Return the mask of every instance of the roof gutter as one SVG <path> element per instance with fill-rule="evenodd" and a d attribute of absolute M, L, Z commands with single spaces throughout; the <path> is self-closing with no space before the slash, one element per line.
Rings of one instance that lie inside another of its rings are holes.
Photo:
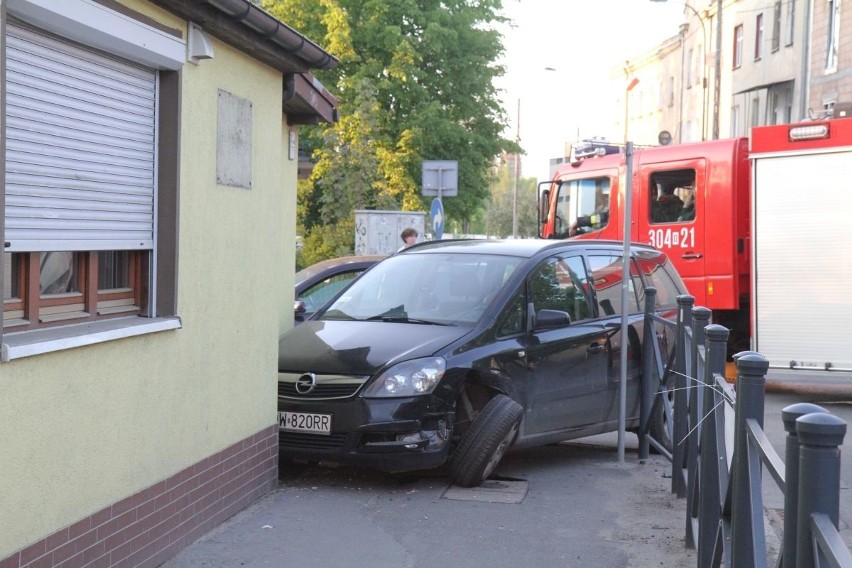
<path fill-rule="evenodd" d="M 149 0 L 154 3 L 185 19 L 203 26 L 204 30 L 215 37 L 232 45 L 276 69 L 286 73 L 300 73 L 315 69 L 332 69 L 339 61 L 315 43 L 282 22 L 249 0 Z"/>

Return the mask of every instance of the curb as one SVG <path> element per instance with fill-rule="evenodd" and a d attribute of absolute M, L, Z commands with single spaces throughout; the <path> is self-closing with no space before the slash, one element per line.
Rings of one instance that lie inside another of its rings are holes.
<path fill-rule="evenodd" d="M 811 398 L 831 398 L 837 400 L 852 400 L 852 374 L 836 372 L 805 372 L 790 370 L 776 370 L 771 370 L 766 379 L 766 392 L 789 394 L 796 394 Z"/>

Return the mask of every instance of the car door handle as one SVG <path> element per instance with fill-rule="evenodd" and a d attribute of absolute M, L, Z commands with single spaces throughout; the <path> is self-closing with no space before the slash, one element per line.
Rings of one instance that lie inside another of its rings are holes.
<path fill-rule="evenodd" d="M 595 343 L 587 347 L 587 352 L 591 354 L 597 354 L 603 352 L 605 348 L 602 344 Z"/>
<path fill-rule="evenodd" d="M 699 253 L 687 253 L 682 255 L 683 260 L 684 259 L 698 259 L 703 257 L 703 255 Z"/>

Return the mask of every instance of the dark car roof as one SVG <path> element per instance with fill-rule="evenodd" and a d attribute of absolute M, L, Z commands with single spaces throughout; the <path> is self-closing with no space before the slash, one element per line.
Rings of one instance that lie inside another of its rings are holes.
<path fill-rule="evenodd" d="M 348 256 L 325 260 L 314 264 L 296 273 L 295 278 L 295 284 L 297 293 L 319 280 L 321 280 L 337 273 L 354 269 L 366 269 L 387 257 L 383 255 L 365 255 L 363 256 Z"/>
<path fill-rule="evenodd" d="M 493 254 L 524 257 L 529 258 L 545 250 L 578 248 L 587 249 L 600 247 L 609 250 L 616 248 L 623 249 L 623 241 L 605 240 L 575 239 L 569 240 L 535 239 L 508 239 L 504 240 L 486 239 L 461 239 L 457 240 L 443 240 L 420 243 L 396 254 L 407 254 L 447 252 L 478 254 Z M 647 245 L 633 243 L 630 247 L 634 250 L 652 251 L 661 254 L 655 249 Z"/>

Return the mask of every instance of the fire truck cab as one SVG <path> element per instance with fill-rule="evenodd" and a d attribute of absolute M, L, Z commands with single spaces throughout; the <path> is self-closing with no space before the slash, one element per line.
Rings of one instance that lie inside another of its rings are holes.
<path fill-rule="evenodd" d="M 852 308 L 847 292 L 852 284 L 852 263 L 848 262 L 848 243 L 852 242 L 852 224 L 847 219 L 852 197 L 843 185 L 852 175 L 852 119 L 836 119 L 752 128 L 751 138 L 740 138 L 639 149 L 633 151 L 630 224 L 630 240 L 649 244 L 666 252 L 699 305 L 713 309 L 713 321 L 730 328 L 729 355 L 748 348 L 762 352 L 776 368 L 852 371 L 852 356 L 844 342 Z M 615 146 L 593 140 L 587 142 L 540 187 L 539 219 L 542 238 L 589 238 L 624 239 L 624 188 L 627 183 L 626 155 Z"/>
<path fill-rule="evenodd" d="M 666 252 L 696 299 L 696 304 L 712 308 L 714 312 L 731 311 L 747 313 L 749 277 L 749 170 L 747 137 L 726 140 L 639 149 L 634 151 L 631 224 L 631 241 L 650 244 Z M 590 140 L 583 145 L 582 152 L 572 152 L 571 162 L 559 166 L 550 181 L 541 184 L 539 221 L 541 238 L 590 238 L 623 239 L 624 214 L 622 189 L 627 182 L 625 153 L 611 150 L 615 146 L 600 144 L 601 149 L 589 148 L 595 144 Z"/>

